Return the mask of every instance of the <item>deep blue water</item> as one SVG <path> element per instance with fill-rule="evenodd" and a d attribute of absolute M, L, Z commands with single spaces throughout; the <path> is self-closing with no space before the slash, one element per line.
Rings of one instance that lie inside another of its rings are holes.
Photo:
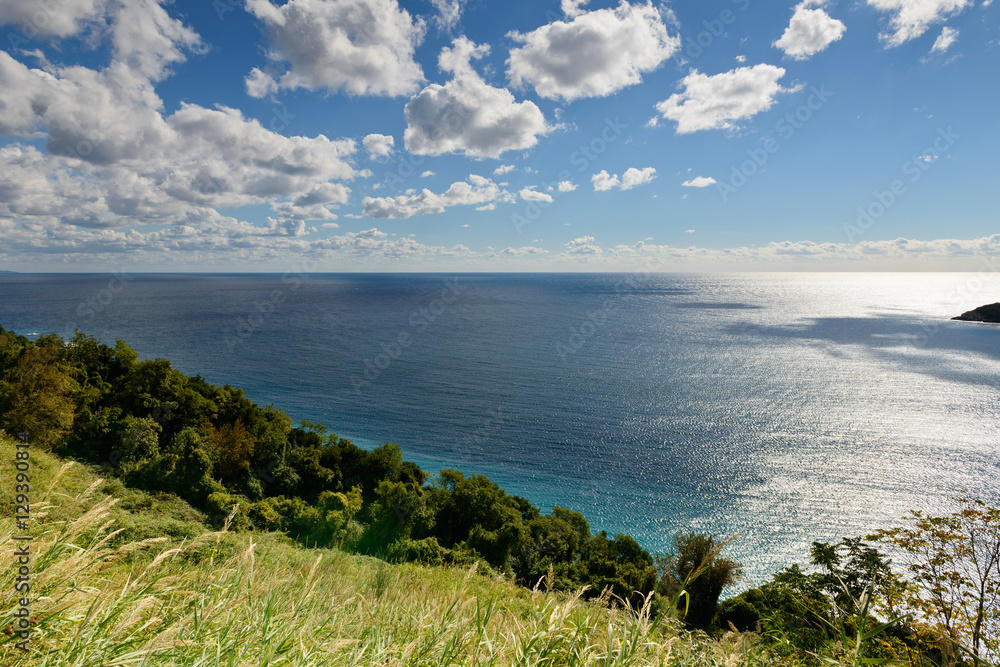
<path fill-rule="evenodd" d="M 963 490 L 1000 502 L 1000 327 L 948 321 L 950 316 L 1000 298 L 1000 278 L 970 274 L 498 275 L 311 275 L 0 275 L 0 326 L 27 334 L 82 330 L 109 342 L 121 337 L 146 358 L 165 357 L 182 371 L 245 388 L 250 399 L 280 406 L 294 418 L 317 421 L 367 447 L 388 440 L 402 445 L 405 456 L 433 472 L 447 467 L 486 475 L 547 509 L 556 504 L 582 510 L 596 529 L 634 534 L 649 550 L 665 549 L 672 534 L 688 529 L 740 535 L 730 549 L 756 583 L 783 565 L 805 561 L 810 541 L 858 534 L 893 522 L 910 509 L 946 511 L 949 497 Z"/>

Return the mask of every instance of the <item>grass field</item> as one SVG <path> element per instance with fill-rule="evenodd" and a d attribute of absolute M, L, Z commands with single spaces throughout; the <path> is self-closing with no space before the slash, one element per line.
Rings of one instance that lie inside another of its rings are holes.
<path fill-rule="evenodd" d="M 646 613 L 611 608 L 562 594 L 526 590 L 504 579 L 465 569 L 400 565 L 326 549 L 306 549 L 275 533 L 208 532 L 200 521 L 199 513 L 174 497 L 153 497 L 100 479 L 83 465 L 66 463 L 35 449 L 31 456 L 31 632 L 28 654 L 14 647 L 20 638 L 12 632 L 17 601 L 14 589 L 17 566 L 14 515 L 14 442 L 0 437 L 2 523 L 0 527 L 3 599 L 0 665 L 60 665 L 343 665 L 347 666 L 444 665 L 764 665 L 777 663 L 753 634 L 729 634 L 719 640 L 684 632 L 671 620 L 651 621 Z"/>

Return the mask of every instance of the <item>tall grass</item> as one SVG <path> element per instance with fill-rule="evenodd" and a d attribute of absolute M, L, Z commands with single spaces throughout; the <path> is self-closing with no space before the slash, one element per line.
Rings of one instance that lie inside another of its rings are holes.
<path fill-rule="evenodd" d="M 114 516 L 116 498 L 100 496 L 98 479 L 76 494 L 61 493 L 58 478 L 50 491 L 35 502 L 66 519 L 41 521 L 32 532 L 32 612 L 37 618 L 27 655 L 15 648 L 16 636 L 0 635 L 0 664 L 15 666 L 153 665 L 428 666 L 523 666 L 768 665 L 776 662 L 753 635 L 730 634 L 721 640 L 681 632 L 674 621 L 650 619 L 648 602 L 640 609 L 615 609 L 574 596 L 519 588 L 510 582 L 468 570 L 397 565 L 331 550 L 304 549 L 275 534 L 208 532 L 180 541 L 156 538 L 118 543 Z M 4 594 L 0 627 L 14 621 L 14 522 L 6 516 L 0 524 L 0 564 Z M 5 471 L 0 484 L 7 484 L 10 475 Z"/>

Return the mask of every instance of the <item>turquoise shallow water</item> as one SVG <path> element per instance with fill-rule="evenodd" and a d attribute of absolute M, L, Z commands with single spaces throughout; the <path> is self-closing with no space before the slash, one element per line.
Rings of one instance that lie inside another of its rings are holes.
<path fill-rule="evenodd" d="M 252 399 L 281 407 L 294 417 L 318 421 L 364 445 L 391 440 L 429 471 L 448 467 L 484 474 L 544 507 L 560 505 L 582 510 L 596 528 L 631 533 L 651 550 L 666 548 L 671 534 L 689 528 L 739 536 L 731 548 L 756 582 L 785 564 L 804 561 L 810 541 L 858 534 L 893 521 L 910 509 L 946 510 L 949 497 L 964 489 L 1000 503 L 1000 327 L 948 321 L 950 316 L 1000 298 L 1000 278 L 967 274 L 505 275 L 420 275 L 291 275 L 0 276 L 0 325 L 24 333 L 85 331 L 109 341 L 122 337 L 146 357 L 165 357 L 183 371 L 245 388 Z"/>

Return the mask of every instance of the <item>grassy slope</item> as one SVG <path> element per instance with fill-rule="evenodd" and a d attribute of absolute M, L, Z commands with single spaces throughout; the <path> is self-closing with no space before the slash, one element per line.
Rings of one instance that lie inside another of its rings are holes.
<path fill-rule="evenodd" d="M 775 662 L 751 635 L 729 635 L 719 642 L 677 632 L 673 624 L 650 624 L 646 619 L 560 595 L 528 591 L 507 582 L 460 569 L 397 565 L 331 550 L 304 549 L 278 534 L 209 532 L 198 522 L 199 514 L 180 500 L 127 490 L 116 482 L 102 483 L 91 470 L 77 464 L 69 465 L 36 449 L 32 451 L 32 613 L 38 617 L 27 656 L 14 648 L 15 637 L 0 634 L 0 664 L 5 665 L 405 665 L 761 665 Z M 12 622 L 14 600 L 13 443 L 0 433 L 0 569 L 3 573 L 0 628 Z"/>

